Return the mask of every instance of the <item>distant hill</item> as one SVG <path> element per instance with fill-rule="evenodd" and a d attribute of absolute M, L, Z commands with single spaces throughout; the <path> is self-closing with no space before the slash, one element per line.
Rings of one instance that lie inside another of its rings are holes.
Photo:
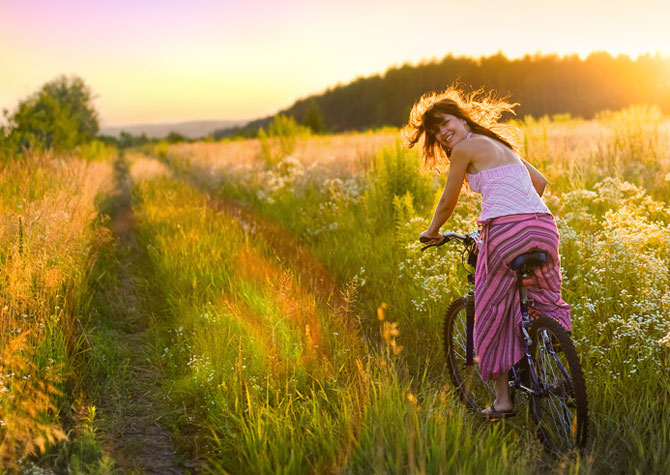
<path fill-rule="evenodd" d="M 171 132 L 176 132 L 188 138 L 200 138 L 212 134 L 215 130 L 225 128 L 235 127 L 244 125 L 247 121 L 223 120 L 214 120 L 212 121 L 195 121 L 171 123 L 135 124 L 131 125 L 115 126 L 103 126 L 100 130 L 100 134 L 113 136 L 118 138 L 122 130 L 136 136 L 144 134 L 149 138 L 164 138 Z"/>
<path fill-rule="evenodd" d="M 667 80 L 670 69 L 670 59 L 659 55 L 642 55 L 634 60 L 624 54 L 614 57 L 605 52 L 595 52 L 582 60 L 576 55 L 561 57 L 554 55 L 528 55 L 520 59 L 509 59 L 501 54 L 478 58 L 447 56 L 440 61 L 391 68 L 381 75 L 359 78 L 350 83 L 329 89 L 323 93 L 301 99 L 279 113 L 291 116 L 301 123 L 315 107 L 323 119 L 323 124 L 327 132 L 370 129 L 384 126 L 402 126 L 407 120 L 411 106 L 424 93 L 443 89 L 454 81 L 462 83 L 466 88 L 492 90 L 521 104 L 516 110 L 518 117 L 563 114 L 588 118 L 605 109 L 616 110 L 634 104 L 656 104 L 666 113 L 670 113 L 670 84 Z M 267 127 L 273 117 L 265 117 L 241 126 L 217 130 L 214 135 L 218 138 L 235 135 L 254 136 L 260 127 Z"/>

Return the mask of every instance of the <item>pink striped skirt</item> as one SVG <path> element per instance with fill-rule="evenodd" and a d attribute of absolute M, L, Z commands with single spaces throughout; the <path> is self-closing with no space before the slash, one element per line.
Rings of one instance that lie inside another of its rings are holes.
<path fill-rule="evenodd" d="M 528 296 L 535 301 L 535 310 L 544 315 L 552 317 L 562 324 L 567 330 L 571 330 L 570 307 L 561 297 L 561 282 L 560 259 L 558 252 L 559 236 L 553 216 L 549 214 L 523 214 L 504 216 L 480 222 L 482 226 L 481 240 L 475 273 L 475 317 L 474 344 L 482 379 L 491 380 L 508 372 L 511 367 L 523 357 L 524 349 L 520 336 L 521 313 L 520 308 L 520 297 L 517 287 L 516 272 L 509 267 L 512 260 L 520 254 L 538 250 L 548 254 L 548 262 L 540 268 L 535 269 L 533 277 L 534 283 L 528 287 Z"/>

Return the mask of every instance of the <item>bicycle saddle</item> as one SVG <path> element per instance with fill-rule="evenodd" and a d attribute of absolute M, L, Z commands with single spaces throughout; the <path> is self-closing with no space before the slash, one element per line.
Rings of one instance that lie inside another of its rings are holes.
<path fill-rule="evenodd" d="M 544 265 L 547 261 L 547 253 L 540 251 L 535 251 L 527 253 L 518 256 L 513 260 L 510 266 L 511 270 L 517 270 L 523 266 L 526 266 L 528 270 Z"/>

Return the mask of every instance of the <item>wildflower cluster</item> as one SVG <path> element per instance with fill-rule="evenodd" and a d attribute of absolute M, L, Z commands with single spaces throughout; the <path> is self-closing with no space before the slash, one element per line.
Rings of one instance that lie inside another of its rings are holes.
<path fill-rule="evenodd" d="M 668 327 L 668 303 L 670 292 L 670 230 L 667 225 L 668 212 L 663 206 L 646 195 L 644 191 L 632 184 L 609 178 L 595 185 L 595 192 L 582 190 L 566 193 L 565 207 L 570 209 L 559 222 L 562 240 L 563 264 L 566 268 L 564 285 L 573 296 L 573 317 L 581 350 L 598 357 L 615 350 L 626 349 L 622 371 L 629 375 L 636 373 L 639 365 L 658 364 L 656 357 L 659 347 L 659 340 Z"/>
<path fill-rule="evenodd" d="M 464 272 L 474 270 L 464 266 L 463 248 L 459 246 L 446 245 L 436 249 L 432 249 L 422 252 L 421 248 L 425 245 L 418 242 L 418 235 L 428 227 L 428 220 L 414 215 L 406 222 L 397 226 L 396 231 L 404 245 L 405 257 L 398 263 L 398 272 L 401 282 L 411 290 L 411 302 L 415 310 L 421 314 L 427 314 L 430 309 L 443 308 L 449 299 L 455 295 L 464 292 L 467 284 Z M 466 233 L 474 228 L 474 218 L 472 213 L 479 203 L 475 200 L 468 200 L 466 207 L 452 217 L 449 224 L 455 232 Z"/>
<path fill-rule="evenodd" d="M 658 341 L 659 345 L 667 350 L 670 350 L 670 330 L 665 336 Z"/>
<path fill-rule="evenodd" d="M 291 155 L 288 155 L 274 165 L 265 170 L 258 172 L 257 178 L 259 186 L 257 193 L 258 199 L 273 204 L 278 194 L 283 192 L 291 194 L 295 191 L 296 185 L 305 174 L 305 169 L 301 162 Z"/>

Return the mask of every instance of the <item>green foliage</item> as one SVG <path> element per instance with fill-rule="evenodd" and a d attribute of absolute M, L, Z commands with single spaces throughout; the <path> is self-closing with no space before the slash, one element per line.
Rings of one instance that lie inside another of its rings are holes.
<path fill-rule="evenodd" d="M 408 191 L 403 196 L 395 195 L 392 201 L 395 220 L 395 227 L 398 232 L 397 235 L 402 238 L 406 238 L 402 232 L 402 228 L 413 218 L 417 215 L 413 205 L 413 195 Z"/>
<path fill-rule="evenodd" d="M 24 148 L 52 149 L 59 151 L 68 151 L 93 139 L 99 128 L 97 113 L 91 103 L 93 95 L 82 79 L 75 77 L 69 78 L 62 76 L 57 79 L 44 85 L 38 92 L 20 103 L 17 109 L 11 116 L 6 112 L 8 126 L 4 138 L 0 136 L 1 144 L 7 154 L 19 154 Z"/>
<path fill-rule="evenodd" d="M 99 161 L 112 160 L 118 153 L 118 147 L 114 144 L 97 139 L 83 144 L 78 147 L 78 153 L 80 157 L 89 162 L 94 161 Z"/>
<path fill-rule="evenodd" d="M 268 165 L 274 164 L 275 160 L 273 156 L 273 153 L 269 138 L 267 134 L 263 128 L 258 129 L 257 137 L 261 146 L 261 155 L 265 161 Z"/>
<path fill-rule="evenodd" d="M 84 407 L 85 413 L 78 422 L 73 435 L 73 441 L 67 449 L 69 462 L 68 465 L 68 473 L 77 475 L 82 474 L 106 474 L 113 473 L 115 468 L 113 461 L 103 448 L 96 418 L 97 410 L 95 406 Z"/>
<path fill-rule="evenodd" d="M 325 129 L 324 121 L 324 117 L 322 112 L 315 100 L 311 100 L 302 120 L 302 125 L 310 128 L 313 133 L 318 134 L 323 133 Z"/>
<path fill-rule="evenodd" d="M 150 154 L 159 158 L 167 158 L 169 149 L 170 142 L 166 140 L 161 140 L 156 143 L 150 144 L 144 147 L 148 150 Z"/>
<path fill-rule="evenodd" d="M 304 127 L 299 125 L 296 121 L 294 117 L 281 114 L 278 114 L 268 128 L 268 136 L 272 138 L 284 138 L 289 139 L 306 136 L 309 136 L 309 131 Z M 287 142 L 287 146 L 282 148 L 282 151 L 286 151 L 287 154 L 292 152 L 287 151 L 290 146 L 291 142 Z"/>
<path fill-rule="evenodd" d="M 404 148 L 401 142 L 397 141 L 394 147 L 382 149 L 376 156 L 369 178 L 370 185 L 365 194 L 365 203 L 370 216 L 378 220 L 376 224 L 383 225 L 392 224 L 394 211 L 393 202 L 395 197 L 401 197 L 407 194 L 411 195 L 411 203 L 421 212 L 426 211 L 428 207 L 432 206 L 433 192 L 435 184 L 433 178 L 422 170 L 421 161 L 415 150 L 408 150 Z"/>
<path fill-rule="evenodd" d="M 179 133 L 174 131 L 172 131 L 166 136 L 165 140 L 171 144 L 185 142 L 189 140 L 186 137 Z"/>
<path fill-rule="evenodd" d="M 299 125 L 294 117 L 280 114 L 274 118 L 273 122 L 269 125 L 267 134 L 263 128 L 260 128 L 257 136 L 261 143 L 261 152 L 262 156 L 268 165 L 273 165 L 294 152 L 299 138 L 309 136 L 310 132 L 309 128 Z"/>
<path fill-rule="evenodd" d="M 127 148 L 143 146 L 150 142 L 145 133 L 138 136 L 135 136 L 128 132 L 123 129 L 120 133 L 120 138 L 118 141 L 119 147 L 123 149 Z"/>

